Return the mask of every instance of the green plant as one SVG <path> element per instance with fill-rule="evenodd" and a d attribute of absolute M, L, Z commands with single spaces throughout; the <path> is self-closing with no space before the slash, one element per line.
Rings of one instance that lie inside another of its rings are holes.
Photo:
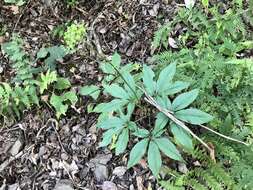
<path fill-rule="evenodd" d="M 176 190 L 185 190 L 190 188 L 196 190 L 206 190 L 210 189 L 217 190 L 223 190 L 227 189 L 234 190 L 238 188 L 235 184 L 235 182 L 223 166 L 219 164 L 213 163 L 208 156 L 206 156 L 201 150 L 196 150 L 194 153 L 194 157 L 200 162 L 200 166 L 196 166 L 190 169 L 190 170 L 183 174 L 176 171 L 165 167 L 162 171 L 170 177 L 166 180 L 159 180 L 159 185 L 167 190 L 175 189 Z"/>
<path fill-rule="evenodd" d="M 11 42 L 4 43 L 2 46 L 3 51 L 7 54 L 8 54 L 10 61 L 13 62 L 12 67 L 15 72 L 15 77 L 13 78 L 13 82 L 21 84 L 33 83 L 32 78 L 33 80 L 33 74 L 34 72 L 30 64 L 29 56 L 26 53 L 22 48 L 23 43 L 22 39 L 21 39 L 17 37 L 13 37 Z"/>
<path fill-rule="evenodd" d="M 64 32 L 64 37 L 63 35 L 64 41 L 65 43 L 70 50 L 73 50 L 78 44 L 79 43 L 85 38 L 86 34 L 86 29 L 84 25 L 85 24 L 78 24 L 72 23 L 69 27 L 68 25 L 66 32 Z"/>
<path fill-rule="evenodd" d="M 21 6 L 25 4 L 27 2 L 24 0 L 4 0 L 5 3 L 9 3 L 14 4 L 18 6 Z"/>
<path fill-rule="evenodd" d="M 153 48 L 157 49 L 161 47 L 168 49 L 168 38 L 173 36 L 180 50 L 176 51 L 165 51 L 154 56 L 153 60 L 157 65 L 158 70 L 162 70 L 169 63 L 176 60 L 178 66 L 175 78 L 178 79 L 191 82 L 192 87 L 200 89 L 200 94 L 198 98 L 194 103 L 195 106 L 213 115 L 214 119 L 210 124 L 224 134 L 247 142 L 252 143 L 252 118 L 253 106 L 252 102 L 253 90 L 253 74 L 252 59 L 246 57 L 242 58 L 238 55 L 252 48 L 253 43 L 250 34 L 246 32 L 247 28 L 243 21 L 243 15 L 250 13 L 250 9 L 244 10 L 239 2 L 231 8 L 226 10 L 224 14 L 219 13 L 219 5 L 213 7 L 208 3 L 203 1 L 208 9 L 208 15 L 198 7 L 191 10 L 185 9 L 181 9 L 175 19 L 171 22 L 164 25 L 156 32 L 153 43 Z M 252 147 L 246 147 L 233 143 L 229 143 L 223 139 L 209 133 L 203 133 L 202 136 L 206 141 L 213 143 L 217 153 L 217 157 L 220 167 L 226 168 L 226 171 L 235 185 L 235 187 L 226 189 L 236 189 L 245 190 L 251 189 L 252 183 L 252 162 L 249 158 L 253 156 Z M 202 181 L 208 181 L 202 178 L 207 174 L 201 174 L 201 176 L 188 176 L 190 181 L 184 180 L 183 187 L 191 186 L 194 189 L 204 189 L 199 186 L 194 187 L 190 184 L 202 183 L 200 185 L 211 188 L 211 184 L 203 184 Z M 174 28 L 178 23 L 186 29 L 177 36 L 175 35 Z M 212 165 L 206 164 L 197 172 L 201 173 L 204 171 L 210 175 L 209 169 Z M 175 185 L 175 182 L 169 180 L 162 183 L 169 185 Z M 221 189 L 213 185 L 213 189 Z"/>
<path fill-rule="evenodd" d="M 65 91 L 71 87 L 71 85 L 67 78 L 58 77 L 56 71 L 54 71 L 55 65 L 56 60 L 62 59 L 66 52 L 64 48 L 60 46 L 56 46 L 47 48 L 40 49 L 34 62 L 40 59 L 44 59 L 45 65 L 38 67 L 34 67 L 31 63 L 30 59 L 22 48 L 22 41 L 19 37 L 14 37 L 11 42 L 4 43 L 2 46 L 3 51 L 7 54 L 9 58 L 12 63 L 12 68 L 15 70 L 14 79 L 9 82 L 7 81 L 0 84 L 0 114 L 3 116 L 16 116 L 20 119 L 20 113 L 24 112 L 22 110 L 29 109 L 36 104 L 38 107 L 42 99 L 43 100 L 42 96 L 49 93 L 50 94 L 46 96 L 51 96 L 50 101 L 49 103 L 54 107 L 56 111 L 56 115 L 58 118 L 62 115 L 64 115 L 68 109 L 69 105 L 74 105 L 77 101 L 77 97 L 74 91 Z M 52 89 L 55 91 L 51 94 L 50 89 Z M 56 94 L 60 94 L 59 98 Z"/>
<path fill-rule="evenodd" d="M 104 130 L 103 140 L 99 146 L 108 146 L 116 136 L 115 147 L 116 155 L 124 153 L 130 141 L 136 138 L 140 139 L 138 143 L 131 150 L 127 167 L 131 167 L 138 163 L 147 151 L 147 157 L 149 166 L 154 175 L 158 176 L 162 163 L 161 156 L 161 152 L 174 160 L 184 161 L 178 150 L 172 141 L 165 127 L 169 122 L 170 129 L 174 137 L 177 144 L 187 150 L 193 150 L 192 140 L 188 131 L 180 126 L 177 122 L 178 121 L 196 125 L 202 124 L 211 121 L 213 116 L 194 108 L 185 109 L 198 97 L 198 91 L 197 89 L 174 96 L 188 87 L 189 83 L 178 81 L 172 81 L 176 71 L 176 64 L 172 63 L 161 71 L 157 77 L 149 66 L 144 65 L 142 71 L 133 75 L 120 67 L 121 58 L 116 52 L 112 58 L 112 62 L 106 63 L 102 65 L 103 70 L 107 76 L 103 83 L 104 93 L 109 94 L 114 98 L 110 102 L 98 104 L 93 111 L 101 114 L 100 115 L 97 127 Z M 156 120 L 152 115 L 156 109 L 149 108 L 149 104 L 143 104 L 142 100 L 143 92 L 147 98 L 150 97 L 155 100 L 160 107 L 167 110 L 171 113 L 173 120 L 171 120 L 162 112 L 156 111 Z M 139 118 L 135 111 L 136 107 L 140 107 L 142 111 L 147 110 L 148 114 L 144 117 L 150 117 L 150 123 L 145 127 L 140 127 Z M 92 95 L 89 88 L 86 88 L 85 94 Z M 119 77 L 122 80 L 115 80 Z M 126 67 L 130 68 L 131 64 Z"/>
<path fill-rule="evenodd" d="M 79 0 L 65 0 L 65 2 L 66 2 L 68 6 L 72 7 L 76 5 L 77 5 Z"/>
<path fill-rule="evenodd" d="M 220 14 L 218 10 L 219 10 L 219 5 L 209 8 L 212 19 L 209 19 L 201 8 L 197 7 L 192 9 L 179 9 L 177 14 L 171 22 L 167 23 L 162 26 L 155 32 L 153 41 L 152 46 L 153 51 L 162 45 L 166 50 L 168 47 L 169 37 L 172 37 L 173 32 L 176 25 L 180 22 L 181 28 L 185 27 L 186 29 L 183 33 L 176 37 L 178 45 L 182 47 L 193 47 L 197 49 L 209 49 L 211 48 L 220 53 L 229 56 L 234 56 L 238 52 L 244 49 L 251 49 L 253 45 L 252 41 L 245 40 L 247 36 L 249 36 L 246 32 L 244 23 L 240 15 L 245 11 L 238 8 L 233 8 L 226 10 L 225 14 Z M 249 8 L 247 12 L 250 10 Z"/>

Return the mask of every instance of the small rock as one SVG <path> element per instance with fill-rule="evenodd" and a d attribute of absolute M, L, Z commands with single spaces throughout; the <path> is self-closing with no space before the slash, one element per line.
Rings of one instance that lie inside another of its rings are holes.
<path fill-rule="evenodd" d="M 184 163 L 179 163 L 178 166 L 178 170 L 183 173 L 186 174 L 188 171 L 188 169 Z"/>
<path fill-rule="evenodd" d="M 22 147 L 23 144 L 19 138 L 18 141 L 17 139 L 13 145 L 10 150 L 10 154 L 13 156 L 17 155 L 20 151 Z"/>
<path fill-rule="evenodd" d="M 169 37 L 169 44 L 171 47 L 176 49 L 177 48 L 178 48 L 177 44 L 175 40 L 173 38 Z"/>
<path fill-rule="evenodd" d="M 105 180 L 108 179 L 108 168 L 106 166 L 99 164 L 98 163 L 95 167 L 94 174 L 95 174 L 96 180 L 100 182 Z"/>
<path fill-rule="evenodd" d="M 58 181 L 54 188 L 54 190 L 74 190 L 73 186 L 70 180 L 67 180 L 66 179 Z"/>
<path fill-rule="evenodd" d="M 118 166 L 120 167 L 116 167 L 113 171 L 113 175 L 115 175 L 119 177 L 122 177 L 125 173 L 127 169 L 127 168 L 123 166 Z"/>
<path fill-rule="evenodd" d="M 103 181 L 102 190 L 117 190 L 117 188 L 116 184 L 110 181 L 105 181 L 104 183 Z"/>
<path fill-rule="evenodd" d="M 4 36 L 0 36 L 0 44 L 3 44 L 5 40 Z"/>
<path fill-rule="evenodd" d="M 18 183 L 14 183 L 16 184 L 8 185 L 8 190 L 21 190 Z"/>
<path fill-rule="evenodd" d="M 2 66 L 0 64 L 0 74 L 3 73 L 4 70 Z M 1 41 L 0 43 L 1 45 Z"/>

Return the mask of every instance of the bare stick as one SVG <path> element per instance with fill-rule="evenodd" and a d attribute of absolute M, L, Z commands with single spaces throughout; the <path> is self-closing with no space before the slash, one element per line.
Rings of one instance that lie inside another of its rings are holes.
<path fill-rule="evenodd" d="M 145 92 L 146 97 L 143 99 L 155 107 L 160 111 L 166 115 L 168 117 L 175 123 L 180 126 L 186 131 L 188 132 L 195 138 L 204 146 L 209 150 L 212 155 L 213 155 L 214 151 L 213 149 L 208 146 L 205 142 L 192 132 L 183 122 L 179 120 L 175 117 L 172 114 L 172 113 L 158 105 L 154 99 L 146 93 Z"/>
<path fill-rule="evenodd" d="M 216 134 L 217 135 L 229 140 L 243 144 L 247 146 L 249 146 L 249 144 L 239 140 L 233 138 L 222 134 L 211 129 L 203 125 L 199 125 L 200 127 L 205 128 L 205 129 L 210 131 Z"/>

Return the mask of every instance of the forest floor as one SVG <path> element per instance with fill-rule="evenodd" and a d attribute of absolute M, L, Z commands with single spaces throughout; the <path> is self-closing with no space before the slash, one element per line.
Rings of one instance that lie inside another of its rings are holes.
<path fill-rule="evenodd" d="M 126 171 L 126 156 L 114 157 L 108 149 L 97 149 L 100 136 L 95 127 L 96 117 L 92 114 L 87 114 L 86 110 L 89 100 L 84 98 L 83 104 L 76 107 L 76 111 L 71 110 L 66 117 L 55 124 L 54 114 L 49 107 L 36 108 L 24 114 L 22 120 L 0 129 L 0 185 L 2 190 L 7 186 L 9 190 L 24 189 L 80 189 L 144 189 L 157 186 L 144 163 L 142 168 L 136 168 Z M 68 8 L 64 2 L 47 0 L 34 1 L 30 0 L 22 7 L 0 3 L 0 23 L 7 27 L 6 33 L 0 37 L 0 44 L 7 40 L 13 33 L 17 33 L 25 40 L 25 50 L 34 56 L 40 47 L 47 45 L 58 45 L 62 42 L 52 37 L 51 32 L 53 28 L 69 21 L 83 22 L 87 26 L 88 41 L 80 45 L 75 53 L 67 57 L 60 63 L 59 74 L 69 78 L 72 84 L 76 87 L 95 83 L 100 80 L 101 76 L 98 69 L 98 62 L 105 57 L 110 56 L 116 51 L 122 55 L 124 61 L 135 61 L 144 62 L 150 55 L 150 49 L 152 37 L 159 24 L 158 14 L 168 20 L 173 19 L 173 12 L 177 4 L 158 0 L 141 1 L 137 0 L 117 1 L 113 0 L 91 1 L 82 1 L 73 8 Z M 1 80 L 6 81 L 11 72 L 6 58 L 0 53 Z M 12 156 L 11 152 L 19 152 L 16 156 Z M 74 73 L 69 72 L 70 68 L 74 69 Z"/>
<path fill-rule="evenodd" d="M 115 156 L 114 152 L 107 148 L 99 148 L 102 132 L 96 128 L 97 114 L 87 112 L 87 107 L 90 103 L 94 103 L 93 99 L 82 96 L 74 108 L 69 109 L 65 117 L 57 120 L 53 109 L 47 105 L 43 105 L 24 112 L 21 120 L 11 121 L 6 120 L 0 128 L 0 190 L 16 190 L 20 189 L 31 190 L 41 189 L 46 190 L 70 190 L 75 189 L 94 190 L 98 189 L 107 190 L 142 190 L 161 189 L 148 167 L 144 158 L 139 165 L 127 170 L 127 159 L 130 153 L 125 153 L 119 156 Z M 57 72 L 62 76 L 68 78 L 76 92 L 82 86 L 101 83 L 103 76 L 99 68 L 99 63 L 110 57 L 116 52 L 120 54 L 123 64 L 131 62 L 148 63 L 152 54 L 151 43 L 155 32 L 161 24 L 173 20 L 176 8 L 184 6 L 184 0 L 126 0 L 122 1 L 112 0 L 80 0 L 78 4 L 72 7 L 67 6 L 66 2 L 59 0 L 28 0 L 22 7 L 14 4 L 7 4 L 0 0 L 0 27 L 5 28 L 5 32 L 0 35 L 0 45 L 9 41 L 11 36 L 16 32 L 24 40 L 25 50 L 34 58 L 40 48 L 64 44 L 63 40 L 52 35 L 55 28 L 68 22 L 84 23 L 87 29 L 87 36 L 85 41 L 79 44 L 76 51 L 57 63 Z M 7 57 L 0 51 L 0 82 L 8 81 L 13 74 Z M 252 50 L 248 50 L 245 57 L 252 57 Z"/>

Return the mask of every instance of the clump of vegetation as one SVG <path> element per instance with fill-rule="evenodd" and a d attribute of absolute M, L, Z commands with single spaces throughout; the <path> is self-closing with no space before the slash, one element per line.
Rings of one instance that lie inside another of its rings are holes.
<path fill-rule="evenodd" d="M 35 62 L 39 59 L 44 58 L 45 65 L 41 67 L 34 67 L 30 58 L 27 53 L 23 50 L 22 45 L 22 39 L 17 37 L 13 37 L 12 42 L 4 43 L 2 46 L 3 51 L 5 52 L 12 63 L 12 67 L 15 72 L 12 80 L 3 82 L 0 85 L 0 114 L 5 117 L 8 116 L 15 116 L 20 118 L 21 114 L 25 109 L 29 109 L 35 105 L 39 106 L 39 105 L 42 100 L 47 100 L 42 96 L 46 96 L 50 97 L 49 103 L 54 107 L 56 111 L 56 115 L 58 118 L 66 113 L 68 109 L 69 105 L 74 105 L 77 101 L 77 97 L 74 91 L 69 90 L 71 85 L 68 79 L 59 77 L 54 69 L 56 60 L 58 60 L 66 55 L 64 48 L 60 46 L 56 46 L 47 48 L 42 48 L 38 53 Z M 51 92 L 52 88 L 54 92 Z M 55 95 L 59 93 L 59 96 Z"/>
<path fill-rule="evenodd" d="M 154 39 L 152 45 L 153 51 L 167 50 L 154 55 L 153 60 L 157 64 L 157 69 L 162 70 L 169 62 L 177 60 L 178 66 L 178 71 L 174 78 L 190 82 L 194 88 L 200 89 L 200 93 L 199 97 L 194 103 L 195 106 L 213 115 L 215 119 L 209 124 L 227 136 L 232 136 L 238 139 L 252 143 L 252 118 L 253 106 L 252 102 L 253 92 L 253 63 L 252 59 L 246 57 L 240 58 L 241 53 L 247 54 L 248 50 L 253 48 L 253 43 L 251 34 L 246 32 L 247 28 L 242 17 L 246 13 L 251 9 L 243 10 L 241 4 L 235 4 L 230 8 L 226 10 L 223 14 L 219 12 L 219 5 L 212 7 L 207 3 L 203 11 L 199 6 L 191 9 L 180 9 L 177 15 L 173 21 L 165 24 L 155 33 Z M 219 167 L 225 170 L 236 185 L 227 189 L 250 189 L 252 184 L 250 179 L 253 172 L 249 158 L 252 153 L 252 148 L 243 146 L 238 144 L 229 143 L 223 139 L 206 132 L 203 136 L 207 141 L 212 142 L 215 146 L 219 163 Z M 194 174 L 196 169 L 192 169 L 183 179 L 181 190 L 189 186 L 196 189 L 203 189 L 203 187 L 193 187 L 188 180 L 196 180 L 196 176 L 191 176 L 192 171 Z M 169 38 L 173 38 L 176 42 L 178 51 L 169 50 Z M 178 35 L 174 33 L 174 29 L 178 23 L 185 29 Z M 226 186 L 218 187 L 203 184 L 212 189 L 226 189 Z M 206 171 L 214 165 L 207 162 L 206 167 L 203 171 Z M 197 176 L 198 183 L 202 181 L 205 175 Z M 171 185 L 171 181 L 163 182 L 163 186 L 165 184 Z M 221 180 L 223 175 L 217 175 Z M 200 174 L 202 169 L 197 169 Z M 207 15 L 205 11 L 208 11 L 208 17 Z M 213 174 L 209 171 L 209 175 Z"/>
<path fill-rule="evenodd" d="M 134 142 L 138 138 L 138 143 L 131 149 L 128 164 L 129 168 L 137 164 L 144 155 L 147 154 L 148 165 L 155 177 L 158 176 L 162 165 L 162 153 L 172 159 L 183 162 L 183 158 L 174 143 L 183 149 L 192 152 L 194 148 L 192 137 L 198 140 L 212 152 L 211 148 L 194 134 L 186 125 L 194 125 L 201 126 L 214 118 L 210 115 L 193 107 L 187 108 L 198 96 L 199 90 L 195 89 L 190 91 L 185 90 L 189 87 L 190 83 L 181 81 L 174 81 L 173 79 L 176 72 L 176 64 L 172 63 L 160 71 L 159 76 L 154 73 L 150 66 L 144 65 L 142 71 L 134 72 L 134 64 L 128 64 L 124 66 L 120 66 L 121 61 L 120 57 L 117 53 L 113 55 L 111 62 L 104 63 L 100 66 L 105 75 L 103 83 L 103 93 L 111 95 L 112 98 L 110 102 L 98 104 L 92 111 L 100 114 L 97 125 L 98 128 L 104 130 L 103 139 L 99 146 L 103 147 L 112 144 L 111 147 L 114 147 L 116 155 L 124 153 L 130 142 Z M 81 89 L 81 94 L 85 95 L 89 95 L 95 100 L 102 89 L 93 85 L 91 86 L 86 86 Z M 186 91 L 183 93 L 179 92 Z"/>
<path fill-rule="evenodd" d="M 86 29 L 84 25 L 85 24 L 78 24 L 72 23 L 70 26 L 69 25 L 63 35 L 64 41 L 68 49 L 72 50 L 85 38 L 86 34 Z"/>
<path fill-rule="evenodd" d="M 73 7 L 77 5 L 78 4 L 78 0 L 65 0 L 65 1 L 69 7 Z"/>

